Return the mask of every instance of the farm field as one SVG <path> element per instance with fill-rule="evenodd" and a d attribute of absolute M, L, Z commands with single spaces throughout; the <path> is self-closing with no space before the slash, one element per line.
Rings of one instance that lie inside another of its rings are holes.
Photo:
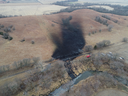
<path fill-rule="evenodd" d="M 108 10 L 113 10 L 114 8 L 108 6 L 104 6 L 92 5 L 94 6 L 89 6 L 87 7 L 91 8 L 95 7 L 93 8 L 97 7 L 95 8 L 100 8 L 100 7 L 104 8 Z"/>
<path fill-rule="evenodd" d="M 50 14 L 50 13 L 58 11 L 64 8 L 66 8 L 66 7 L 54 5 L 43 5 L 40 3 L 7 3 L 5 4 L 0 4 L 0 14 L 9 16 L 10 15 L 14 16 L 15 15 L 19 16 L 20 15 L 24 16 L 31 15 L 37 15 Z"/>
<path fill-rule="evenodd" d="M 49 4 L 59 1 L 65 1 L 63 0 L 37 0 L 43 4 Z"/>

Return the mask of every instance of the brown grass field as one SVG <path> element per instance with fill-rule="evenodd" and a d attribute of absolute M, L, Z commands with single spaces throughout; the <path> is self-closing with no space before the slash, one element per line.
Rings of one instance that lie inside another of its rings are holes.
<path fill-rule="evenodd" d="M 1 65 L 5 65 L 13 63 L 15 61 L 21 60 L 24 58 L 40 57 L 42 60 L 46 60 L 50 58 L 55 48 L 50 35 L 53 33 L 59 35 L 60 38 L 61 36 L 61 32 L 60 25 L 62 23 L 61 20 L 63 18 L 68 18 L 66 17 L 72 16 L 73 18 L 71 21 L 71 23 L 75 23 L 76 22 L 82 26 L 81 28 L 82 28 L 87 45 L 94 45 L 98 42 L 104 40 L 110 40 L 112 44 L 113 43 L 121 42 L 122 38 L 127 37 L 128 35 L 128 26 L 127 28 L 128 23 L 126 19 L 125 21 L 124 18 L 128 18 L 128 17 L 115 15 L 107 14 L 108 15 L 113 18 L 117 19 L 119 22 L 120 23 L 115 23 L 111 21 L 107 21 L 114 26 L 112 30 L 112 32 L 108 32 L 108 28 L 105 26 L 99 23 L 94 20 L 96 15 L 97 16 L 101 15 L 104 13 L 99 13 L 92 10 L 87 9 L 83 9 L 81 10 L 77 10 L 71 13 L 63 13 L 50 15 L 36 16 L 32 16 L 16 17 L 6 18 L 0 19 L 1 24 L 5 25 L 5 27 L 10 25 L 14 25 L 16 29 L 16 30 L 10 33 L 10 34 L 14 39 L 11 41 L 6 40 L 2 38 L 0 38 L 0 54 L 1 58 L 0 63 Z M 88 33 L 96 30 L 97 32 L 96 34 L 91 34 L 91 36 L 88 35 Z M 33 39 L 35 42 L 34 46 L 33 44 L 32 46 L 31 42 Z M 24 37 L 26 41 L 24 42 L 20 42 Z M 102 32 L 101 33 L 97 31 L 102 28 Z M 52 27 L 52 25 L 53 24 L 56 26 Z M 59 24 L 58 24 L 54 22 L 58 22 Z M 76 14 L 80 14 L 79 16 Z M 2 30 L 2 29 L 0 30 L 1 32 Z"/>
<path fill-rule="evenodd" d="M 86 45 L 90 45 L 94 46 L 97 43 L 103 40 L 110 40 L 113 45 L 100 50 L 93 51 L 95 52 L 93 53 L 102 52 L 106 52 L 110 51 L 116 53 L 118 53 L 127 60 L 125 61 L 128 62 L 128 50 L 127 52 L 128 43 L 122 43 L 123 38 L 128 36 L 128 17 L 126 16 L 120 16 L 112 14 L 101 13 L 88 9 L 80 9 L 82 10 L 77 10 L 70 13 L 64 12 L 66 13 L 53 14 L 49 15 L 31 16 L 13 17 L 9 18 L 4 18 L 0 19 L 0 24 L 5 26 L 6 27 L 10 25 L 14 25 L 16 30 L 15 30 L 9 33 L 13 38 L 11 41 L 3 39 L 1 35 L 0 36 L 0 66 L 5 65 L 13 64 L 13 62 L 21 60 L 25 58 L 28 58 L 39 57 L 41 61 L 45 61 L 50 59 L 56 47 L 52 40 L 53 40 L 51 34 L 55 34 L 57 38 L 61 41 L 62 37 L 61 30 L 62 32 L 61 26 L 62 22 L 62 18 L 66 18 L 70 16 L 72 16 L 71 24 L 79 24 L 81 27 L 82 32 L 86 42 Z M 113 25 L 112 31 L 110 32 L 108 31 L 108 27 L 95 21 L 95 17 L 103 15 L 103 14 L 109 16 L 113 19 L 118 20 L 118 23 L 114 23 L 113 21 L 109 20 L 108 21 L 109 24 Z M 24 73 L 17 75 L 8 77 L 10 78 L 3 77 L 0 81 L 0 86 L 3 82 L 12 81 L 17 77 L 18 78 L 23 78 L 28 76 L 28 73 Z M 96 33 L 89 36 L 88 33 L 94 31 L 96 31 Z M 25 42 L 19 42 L 24 38 L 25 38 Z M 31 44 L 32 39 L 35 43 L 36 44 Z M 20 93 L 16 96 L 22 96 L 20 95 L 24 93 Z M 3 27 L 1 30 L 0 28 L 0 32 L 4 30 Z M 55 85 L 56 87 L 58 83 L 56 81 Z M 103 31 L 99 32 L 99 30 L 100 29 Z M 20 72 L 20 70 L 17 71 Z M 29 70 L 31 69 L 26 69 Z"/>

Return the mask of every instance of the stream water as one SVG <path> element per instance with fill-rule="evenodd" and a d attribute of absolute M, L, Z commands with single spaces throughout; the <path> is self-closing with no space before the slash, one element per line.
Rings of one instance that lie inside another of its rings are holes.
<path fill-rule="evenodd" d="M 69 82 L 61 86 L 57 89 L 48 95 L 51 96 L 62 96 L 60 95 L 67 91 L 71 88 L 76 84 L 80 82 L 80 81 L 85 79 L 88 78 L 88 77 L 93 75 L 91 71 L 85 71 L 85 72 L 81 74 L 77 77 Z"/>
<path fill-rule="evenodd" d="M 90 76 L 93 76 L 93 74 L 98 73 L 96 74 L 103 72 L 101 71 L 102 72 L 98 71 L 97 72 L 91 71 L 85 71 L 85 72 L 81 74 L 74 79 L 67 83 L 61 86 L 57 89 L 49 94 L 48 96 L 61 96 L 61 94 L 65 93 L 67 91 L 71 88 L 82 80 L 84 80 Z M 127 86 L 128 86 L 128 80 L 125 78 L 118 76 L 113 76 L 114 78 L 115 79 L 119 82 Z M 108 74 L 107 72 L 106 74 Z"/>

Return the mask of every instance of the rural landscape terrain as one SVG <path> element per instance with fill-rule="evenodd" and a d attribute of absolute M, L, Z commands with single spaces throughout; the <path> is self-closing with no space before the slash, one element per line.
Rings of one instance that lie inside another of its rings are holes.
<path fill-rule="evenodd" d="M 100 0 L 96 2 L 84 0 L 38 0 L 0 0 L 0 96 L 128 96 L 128 8 L 127 4 L 120 6 L 128 1 L 122 1 L 111 0 L 107 2 Z"/>

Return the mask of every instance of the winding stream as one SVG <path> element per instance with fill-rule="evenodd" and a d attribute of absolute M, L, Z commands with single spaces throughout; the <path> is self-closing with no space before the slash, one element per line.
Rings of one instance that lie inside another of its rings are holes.
<path fill-rule="evenodd" d="M 77 77 L 69 82 L 61 86 L 57 89 L 49 94 L 48 96 L 61 96 L 61 94 L 65 93 L 67 91 L 71 88 L 82 80 L 84 80 L 90 76 L 93 76 L 94 73 L 101 73 L 101 72 L 87 71 L 85 71 L 85 72 L 81 74 Z M 119 76 L 113 76 L 114 78 L 115 79 L 119 82 L 127 86 L 128 86 L 128 80 Z"/>
<path fill-rule="evenodd" d="M 88 78 L 88 77 L 93 75 L 91 71 L 85 71 L 85 72 L 81 74 L 77 77 L 69 82 L 61 86 L 57 89 L 48 95 L 51 96 L 62 96 L 60 95 L 67 91 L 71 88 L 76 84 L 80 82 L 80 81 L 85 79 Z"/>

